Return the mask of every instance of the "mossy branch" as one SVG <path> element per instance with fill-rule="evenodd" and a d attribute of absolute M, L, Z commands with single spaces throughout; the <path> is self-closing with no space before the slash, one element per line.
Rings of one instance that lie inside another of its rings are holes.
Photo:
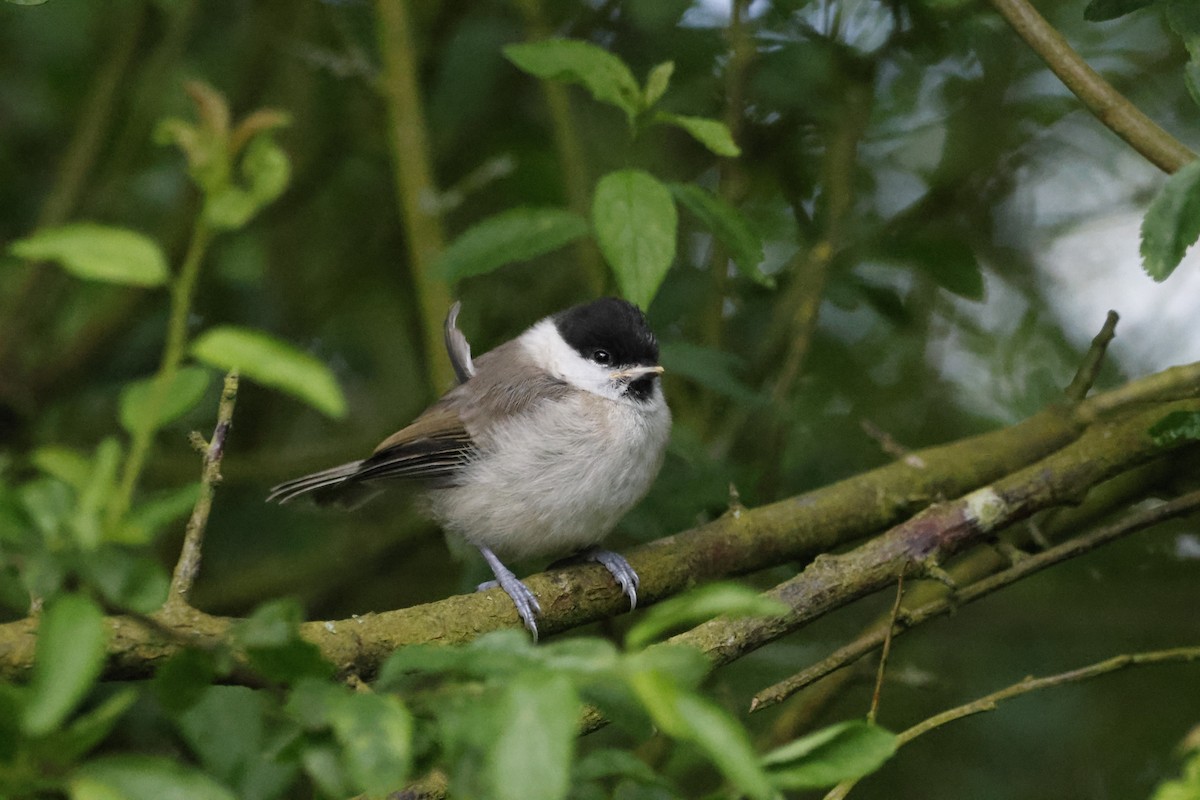
<path fill-rule="evenodd" d="M 937 563 L 971 545 L 987 541 L 1002 529 L 1041 510 L 1078 504 L 1089 490 L 1105 480 L 1167 454 L 1171 450 L 1153 441 L 1147 430 L 1171 411 L 1200 411 L 1199 401 L 1180 401 L 1130 413 L 1121 419 L 1092 426 L 1077 440 L 1047 457 L 949 502 L 936 504 L 853 550 L 842 554 L 819 556 L 797 576 L 764 593 L 790 608 L 787 614 L 771 618 L 715 619 L 669 640 L 702 650 L 719 667 L 815 620 L 834 609 L 893 584 L 900 575 L 923 577 L 941 574 Z"/>
<path fill-rule="evenodd" d="M 1200 401 L 1161 403 L 1085 429 L 1078 420 L 1094 414 L 1093 405 L 1120 410 L 1100 394 L 1071 411 L 1056 407 L 1009 428 L 917 452 L 924 468 L 897 462 L 812 492 L 755 509 L 734 511 L 708 524 L 649 544 L 628 554 L 642 579 L 640 597 L 651 603 L 707 580 L 738 575 L 791 561 L 808 560 L 839 545 L 896 525 L 942 498 L 970 495 L 959 502 L 939 504 L 843 557 L 825 557 L 777 592 L 796 609 L 782 627 L 756 631 L 745 621 L 713 621 L 686 635 L 683 640 L 707 650 L 718 664 L 771 640 L 781 630 L 893 581 L 900 572 L 918 573 L 922 557 L 943 555 L 990 536 L 998 526 L 1040 508 L 1075 502 L 1093 483 L 1169 452 L 1150 444 L 1144 430 L 1173 409 L 1200 409 Z M 468 641 L 485 632 L 520 625 L 511 603 L 499 589 L 345 620 L 306 622 L 301 631 L 341 670 L 369 676 L 396 647 L 422 642 L 455 643 Z M 526 579 L 543 607 L 542 629 L 550 634 L 625 612 L 627 600 L 602 567 L 589 565 L 543 573 Z M 143 677 L 180 648 L 130 617 L 109 617 L 111 638 L 106 676 Z M 38 621 L 29 618 L 0 626 L 0 677 L 19 678 L 28 674 L 33 661 Z M 234 620 L 186 610 L 168 623 L 194 642 L 220 645 Z M 1151 377 L 1117 391 L 1141 403 L 1153 394 L 1195 393 L 1200 365 L 1173 373 L 1188 386 Z M 826 593 L 812 598 L 808 581 L 818 575 Z M 730 636 L 729 647 L 716 637 Z"/>
<path fill-rule="evenodd" d="M 751 703 L 751 712 L 768 707 L 885 644 L 890 629 L 892 639 L 929 620 L 955 611 L 964 605 L 984 597 L 1030 575 L 1167 520 L 1192 513 L 1200 509 L 1200 492 L 1192 492 L 1176 499 L 1128 514 L 1116 521 L 1039 553 L 1021 559 L 1008 568 L 962 588 L 950 595 L 910 609 L 906 609 L 887 624 L 860 637 L 811 667 L 756 694 Z"/>

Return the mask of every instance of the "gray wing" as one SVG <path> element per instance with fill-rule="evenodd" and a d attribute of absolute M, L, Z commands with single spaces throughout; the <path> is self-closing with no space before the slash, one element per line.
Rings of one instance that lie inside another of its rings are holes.
<path fill-rule="evenodd" d="M 268 501 L 284 503 L 303 495 L 311 495 L 318 504 L 359 505 L 381 488 L 376 482 L 395 480 L 408 480 L 439 483 L 453 481 L 453 477 L 468 463 L 475 453 L 474 443 L 459 417 L 443 400 L 432 407 L 411 424 L 382 442 L 370 457 L 291 480 L 274 487 L 268 496 Z"/>
<path fill-rule="evenodd" d="M 466 340 L 454 325 L 457 304 L 446 321 L 447 348 L 461 380 L 460 370 L 471 370 L 467 378 L 406 427 L 384 440 L 368 458 L 348 463 L 282 483 L 271 490 L 267 500 L 285 502 L 310 493 L 317 502 L 353 506 L 367 500 L 388 481 L 399 480 L 419 481 L 436 485 L 452 485 L 463 469 L 490 446 L 493 430 L 499 422 L 527 412 L 538 404 L 558 398 L 569 391 L 567 384 L 534 367 L 523 356 L 519 340 L 508 341 L 472 362 Z M 451 339 L 451 330 L 462 343 L 456 355 Z"/>

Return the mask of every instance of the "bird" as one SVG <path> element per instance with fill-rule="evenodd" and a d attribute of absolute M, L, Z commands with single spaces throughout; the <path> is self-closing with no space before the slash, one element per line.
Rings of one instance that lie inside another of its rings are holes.
<path fill-rule="evenodd" d="M 570 307 L 539 320 L 517 337 L 472 360 L 470 345 L 456 325 L 461 303 L 452 306 L 443 327 L 446 347 L 458 383 L 405 427 L 382 441 L 368 457 L 281 483 L 271 489 L 267 500 L 284 503 L 308 494 L 319 504 L 355 507 L 395 484 L 415 484 L 423 499 L 422 506 L 444 531 L 476 547 L 496 578 L 494 583 L 505 591 L 536 642 L 541 608 L 535 595 L 504 562 L 573 556 L 603 564 L 628 598 L 631 610 L 637 606 L 638 575 L 623 556 L 598 546 L 621 519 L 647 493 L 662 465 L 671 428 L 671 413 L 662 392 L 658 342 L 641 310 L 624 299 L 608 297 Z"/>

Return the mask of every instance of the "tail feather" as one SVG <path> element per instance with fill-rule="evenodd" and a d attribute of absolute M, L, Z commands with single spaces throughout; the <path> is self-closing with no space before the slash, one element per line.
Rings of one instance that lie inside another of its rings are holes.
<path fill-rule="evenodd" d="M 351 462 L 314 473 L 282 483 L 272 488 L 267 498 L 268 502 L 286 503 L 295 498 L 307 494 L 344 486 L 356 476 L 363 462 L 362 460 Z"/>

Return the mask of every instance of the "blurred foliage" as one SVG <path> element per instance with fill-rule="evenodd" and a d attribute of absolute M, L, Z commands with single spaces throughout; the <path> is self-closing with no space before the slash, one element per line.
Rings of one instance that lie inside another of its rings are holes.
<path fill-rule="evenodd" d="M 403 498 L 337 518 L 264 506 L 266 486 L 364 453 L 448 387 L 431 384 L 411 241 L 395 199 L 394 162 L 421 154 L 392 149 L 376 25 L 380 2 L 8 1 L 0 4 L 0 604 L 8 620 L 41 610 L 37 663 L 28 686 L 0 685 L 0 795 L 92 798 L 341 796 L 383 793 L 434 764 L 449 767 L 453 796 L 674 797 L 724 790 L 756 796 L 877 769 L 895 747 L 884 730 L 849 722 L 800 738 L 779 715 L 748 723 L 728 710 L 855 630 L 866 614 L 853 610 L 725 670 L 709 685 L 688 655 L 641 645 L 715 612 L 769 614 L 729 587 L 635 617 L 621 647 L 591 636 L 531 647 L 521 636 L 489 636 L 462 650 L 406 649 L 390 662 L 375 693 L 348 690 L 294 632 L 300 618 L 333 618 L 431 600 L 477 583 L 478 564 L 461 571 Z M 913 448 L 992 428 L 1058 400 L 1079 358 L 1076 321 L 1047 282 L 1039 251 L 1058 232 L 1100 210 L 1066 201 L 1067 193 L 1148 209 L 1142 244 L 1147 272 L 1167 279 L 1200 231 L 1200 184 L 1193 164 L 1166 182 L 1120 168 L 1125 146 L 1111 136 L 1078 142 L 1078 104 L 985 5 L 944 0 L 784 0 L 726 5 L 675 0 L 407 3 L 435 190 L 420 202 L 448 233 L 433 275 L 464 302 L 460 324 L 479 353 L 600 288 L 641 302 L 660 338 L 675 428 L 666 466 L 650 496 L 621 524 L 618 545 L 647 541 L 722 514 L 731 503 L 759 504 L 832 482 L 889 460 L 870 430 Z M 1078 663 L 1080 654 L 1177 643 L 1180 597 L 1195 601 L 1195 569 L 1159 540 L 1013 589 L 1010 604 L 908 639 L 885 698 L 883 721 L 914 719 L 1006 676 Z M 855 795 L 889 797 L 899 784 L 933 797 L 1117 796 L 1144 796 L 1180 772 L 1164 755 L 1197 710 L 1177 701 L 1195 676 L 1180 670 L 1151 687 L 1081 688 L 1046 706 L 963 726 L 964 736 L 912 745 Z M 104 610 L 150 613 L 161 605 L 200 467 L 186 433 L 210 427 L 220 388 L 211 370 L 237 367 L 244 382 L 195 600 L 203 610 L 247 617 L 223 652 L 185 651 L 147 684 L 96 683 L 106 637 Z M 1187 142 L 1200 143 L 1200 22 L 1189 0 L 1063 0 L 1041 9 L 1093 65 Z M 576 744 L 573 721 L 583 701 L 598 704 L 618 724 Z M 823 721 L 860 715 L 870 697 L 853 686 Z M 1046 177 L 1072 176 L 1052 203 L 1027 202 Z M 268 690 L 218 685 L 236 670 L 247 670 Z M 1044 613 L 1085 592 L 1101 595 L 1078 612 Z M 1191 417 L 1157 431 L 1163 437 L 1195 434 Z M 1102 384 L 1143 368 L 1108 365 Z"/>

